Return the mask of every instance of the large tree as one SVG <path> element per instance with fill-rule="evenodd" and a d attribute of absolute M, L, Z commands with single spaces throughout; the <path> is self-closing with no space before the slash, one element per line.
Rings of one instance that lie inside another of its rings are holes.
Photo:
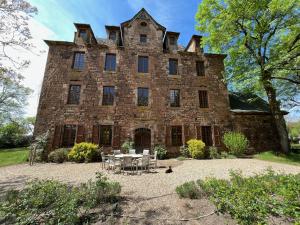
<path fill-rule="evenodd" d="M 287 152 L 289 151 L 288 135 L 284 118 L 281 109 L 280 95 L 294 97 L 299 89 L 300 80 L 299 67 L 300 43 L 299 4 L 299 0 L 203 0 L 199 6 L 196 16 L 197 23 L 197 29 L 204 34 L 203 45 L 210 50 L 220 52 L 227 53 L 228 56 L 225 62 L 227 70 L 225 74 L 226 78 L 231 82 L 236 89 L 246 91 L 254 91 L 259 94 L 265 95 L 268 100 L 271 112 L 274 118 L 280 141 L 282 151 Z"/>
<path fill-rule="evenodd" d="M 31 16 L 37 13 L 37 9 L 24 0 L 0 0 L 0 124 L 17 116 L 20 116 L 23 111 L 23 109 L 27 102 L 27 98 L 31 92 L 29 88 L 26 88 L 23 84 L 22 70 L 28 66 L 29 62 L 27 59 L 21 58 L 19 52 L 30 51 L 34 47 L 30 41 L 32 37 L 29 29 L 28 22 Z"/>

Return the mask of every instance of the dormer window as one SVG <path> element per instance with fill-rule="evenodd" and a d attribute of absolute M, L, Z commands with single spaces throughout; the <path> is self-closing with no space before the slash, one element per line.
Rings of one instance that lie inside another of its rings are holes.
<path fill-rule="evenodd" d="M 109 36 L 109 40 L 111 40 L 115 41 L 116 39 L 116 31 L 110 31 Z"/>
<path fill-rule="evenodd" d="M 81 37 L 85 42 L 87 39 L 87 31 L 85 30 L 79 30 L 79 37 Z"/>
<path fill-rule="evenodd" d="M 174 36 L 170 36 L 169 39 L 169 44 L 172 45 L 176 45 L 176 38 Z"/>
<path fill-rule="evenodd" d="M 140 37 L 140 42 L 142 43 L 146 43 L 147 41 L 147 35 L 143 34 L 141 34 Z"/>
<path fill-rule="evenodd" d="M 147 25 L 147 23 L 146 22 L 142 22 L 139 24 L 143 27 L 146 27 Z"/>

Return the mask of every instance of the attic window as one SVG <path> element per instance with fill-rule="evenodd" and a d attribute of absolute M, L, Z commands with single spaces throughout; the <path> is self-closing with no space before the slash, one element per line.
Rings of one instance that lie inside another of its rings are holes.
<path fill-rule="evenodd" d="M 109 35 L 109 39 L 112 40 L 116 40 L 116 31 L 110 31 Z"/>
<path fill-rule="evenodd" d="M 80 36 L 83 40 L 87 40 L 87 31 L 85 30 L 79 30 L 79 38 Z"/>
<path fill-rule="evenodd" d="M 145 22 L 141 22 L 141 24 L 140 24 L 142 27 L 146 27 L 147 25 L 147 23 Z"/>
<path fill-rule="evenodd" d="M 172 45 L 176 45 L 176 40 L 174 36 L 170 36 L 169 39 L 169 44 Z"/>

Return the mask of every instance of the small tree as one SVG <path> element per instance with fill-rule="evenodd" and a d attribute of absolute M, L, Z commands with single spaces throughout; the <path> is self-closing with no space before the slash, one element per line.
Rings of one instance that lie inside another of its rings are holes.
<path fill-rule="evenodd" d="M 134 142 L 130 141 L 131 140 L 127 140 L 122 144 L 121 148 L 126 152 L 124 153 L 128 153 L 130 149 L 132 149 L 134 145 Z"/>
<path fill-rule="evenodd" d="M 239 132 L 226 132 L 223 137 L 223 142 L 227 148 L 228 148 L 231 154 L 238 156 L 243 155 L 246 150 L 248 146 L 248 140 L 245 136 L 245 135 Z"/>

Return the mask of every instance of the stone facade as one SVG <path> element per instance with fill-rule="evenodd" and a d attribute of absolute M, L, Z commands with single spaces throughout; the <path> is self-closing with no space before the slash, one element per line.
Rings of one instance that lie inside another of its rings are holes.
<path fill-rule="evenodd" d="M 202 138 L 201 127 L 206 126 L 210 128 L 212 145 L 221 146 L 220 138 L 225 131 L 235 128 L 242 130 L 244 126 L 249 127 L 249 121 L 256 119 L 257 115 L 238 115 L 231 112 L 228 91 L 222 80 L 222 73 L 224 69 L 224 55 L 204 53 L 200 46 L 201 37 L 194 35 L 185 49 L 177 44 L 179 33 L 173 32 L 166 32 L 165 28 L 157 22 L 143 9 L 130 20 L 123 23 L 119 27 L 113 26 L 106 26 L 108 36 L 112 32 L 117 37 L 113 40 L 96 38 L 90 26 L 86 24 L 75 24 L 76 30 L 74 42 L 46 41 L 49 46 L 48 58 L 39 103 L 34 135 L 50 131 L 48 150 L 60 147 L 63 141 L 64 125 L 76 125 L 75 142 L 87 141 L 99 144 L 99 125 L 111 125 L 111 145 L 105 146 L 105 150 L 119 149 L 122 143 L 128 139 L 135 141 L 137 131 L 144 130 L 147 135 L 141 134 L 150 144 L 147 148 L 152 148 L 157 144 L 165 145 L 170 155 L 178 154 L 180 146 L 172 146 L 172 126 L 180 126 L 182 130 L 182 144 L 194 137 Z M 80 101 L 78 105 L 67 104 L 69 88 L 71 84 L 80 86 Z M 102 105 L 103 91 L 103 86 L 113 86 L 115 90 L 114 103 L 110 106 Z M 137 106 L 137 91 L 138 87 L 146 87 L 149 91 L 149 106 Z M 116 71 L 110 71 L 104 69 L 106 53 L 112 53 L 116 55 Z M 74 62 L 74 52 L 84 52 L 84 68 L 76 71 L 72 66 Z M 180 107 L 171 107 L 169 93 L 171 89 L 180 89 Z M 149 73 L 138 73 L 138 56 L 148 56 Z M 209 108 L 199 108 L 198 90 L 207 90 Z M 169 75 L 169 58 L 178 60 L 178 75 Z M 196 61 L 204 62 L 205 76 L 197 76 Z M 262 120 L 270 130 L 274 128 L 269 115 L 265 115 L 270 119 Z M 255 135 L 260 127 L 259 120 L 250 132 Z M 147 39 L 146 43 L 140 41 L 140 34 L 146 35 Z M 88 35 L 84 39 L 78 35 L 82 30 Z M 252 146 L 259 149 L 261 146 Z"/>

